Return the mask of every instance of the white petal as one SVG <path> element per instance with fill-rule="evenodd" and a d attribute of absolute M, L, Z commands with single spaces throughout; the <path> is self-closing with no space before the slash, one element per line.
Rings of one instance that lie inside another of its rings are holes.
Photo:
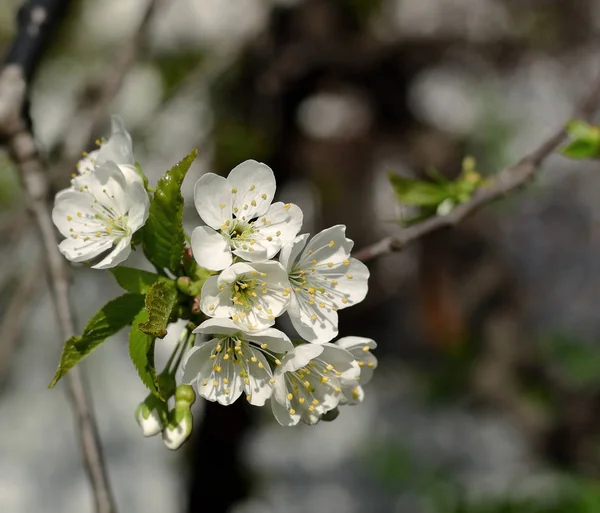
<path fill-rule="evenodd" d="M 117 164 L 119 168 L 125 177 L 126 182 L 129 184 L 137 183 L 143 187 L 144 183 L 142 176 L 138 172 L 135 166 L 126 164 Z"/>
<path fill-rule="evenodd" d="M 342 387 L 343 399 L 344 397 L 343 403 L 352 405 L 360 403 L 364 400 L 364 391 L 361 385 L 359 385 L 356 381 L 352 384 L 347 384 Z"/>
<path fill-rule="evenodd" d="M 236 249 L 232 251 L 235 255 L 249 262 L 261 262 L 267 259 L 267 249 L 257 242 L 250 246 L 244 242 L 236 242 Z M 243 245 L 249 248 L 247 249 L 243 249 Z"/>
<path fill-rule="evenodd" d="M 108 238 L 104 238 L 91 242 L 84 242 L 80 239 L 67 238 L 59 244 L 59 249 L 64 256 L 69 260 L 73 262 L 81 262 L 92 259 L 96 257 L 111 248 L 113 244 L 112 240 Z"/>
<path fill-rule="evenodd" d="M 266 165 L 253 160 L 247 160 L 234 168 L 228 175 L 227 180 L 230 187 L 237 191 L 233 196 L 233 207 L 238 209 L 237 217 L 245 217 L 248 221 L 265 213 L 272 201 L 275 193 L 276 187 L 275 177 L 272 170 Z"/>
<path fill-rule="evenodd" d="M 212 173 L 205 173 L 196 183 L 194 189 L 194 200 L 197 211 L 204 222 L 209 226 L 215 229 L 219 229 L 227 220 L 231 220 L 232 216 L 232 200 L 231 187 L 225 178 Z"/>
<path fill-rule="evenodd" d="M 210 227 L 206 226 L 199 226 L 192 231 L 191 244 L 194 257 L 196 261 L 200 266 L 210 270 L 221 270 L 231 265 L 233 260 L 230 247 L 228 242 L 221 234 Z"/>
<path fill-rule="evenodd" d="M 190 349 L 183 358 L 182 364 L 183 374 L 182 372 L 181 382 L 187 384 L 192 384 L 198 381 L 209 378 L 212 368 L 212 362 L 210 356 L 213 350 L 220 341 L 217 339 L 213 339 Z"/>
<path fill-rule="evenodd" d="M 272 375 L 269 365 L 265 357 L 260 351 L 249 346 L 245 346 L 243 350 L 243 354 L 249 361 L 246 365 L 248 376 L 248 384 L 244 384 L 248 402 L 255 406 L 263 406 L 273 393 L 273 389 L 270 382 Z M 253 356 L 257 361 L 250 360 Z"/>
<path fill-rule="evenodd" d="M 219 285 L 229 285 L 236 281 L 239 276 L 245 275 L 249 275 L 255 271 L 254 267 L 248 264 L 241 262 L 237 262 L 224 270 L 220 273 L 219 278 Z"/>
<path fill-rule="evenodd" d="M 305 246 L 309 236 L 309 234 L 303 234 L 296 237 L 290 242 L 284 245 L 279 256 L 279 261 L 289 273 L 292 269 L 295 263 Z"/>
<path fill-rule="evenodd" d="M 368 383 L 372 378 L 374 369 L 377 367 L 377 359 L 370 351 L 370 349 L 374 349 L 378 346 L 372 339 L 361 337 L 349 336 L 351 337 L 343 337 L 336 342 L 337 345 L 351 352 L 351 353 L 360 365 L 360 383 L 363 385 Z"/>
<path fill-rule="evenodd" d="M 97 157 L 96 164 L 99 165 L 108 161 L 112 161 L 117 164 L 123 164 L 134 165 L 135 161 L 133 156 L 132 143 L 131 137 L 124 127 L 122 119 L 118 116 L 112 116 L 111 122 L 112 126 L 112 133 L 108 141 L 101 146 Z"/>
<path fill-rule="evenodd" d="M 122 238 L 111 252 L 101 261 L 91 267 L 95 269 L 105 269 L 114 267 L 123 262 L 127 259 L 131 252 L 131 236 Z"/>
<path fill-rule="evenodd" d="M 316 344 L 322 344 L 328 342 L 333 339 L 338 335 L 338 314 L 328 306 L 324 308 L 320 308 L 318 301 L 311 305 L 308 301 L 308 295 L 302 296 L 303 292 L 297 293 L 293 292 L 290 306 L 287 311 L 293 326 L 301 337 L 307 341 Z"/>
<path fill-rule="evenodd" d="M 134 232 L 143 226 L 147 220 L 149 213 L 149 206 L 150 204 L 147 192 L 144 189 L 142 184 L 137 183 L 133 183 L 128 187 L 128 191 L 131 206 L 128 213 L 128 227 Z"/>
<path fill-rule="evenodd" d="M 327 277 L 330 282 L 337 281 L 337 285 L 329 291 L 335 296 L 334 301 L 339 309 L 347 308 L 361 302 L 365 298 L 368 291 L 368 281 L 370 273 L 366 265 L 356 259 L 351 258 L 347 266 L 343 264 L 337 266 L 330 269 L 319 270 L 322 277 Z"/>
<path fill-rule="evenodd" d="M 244 384 L 240 374 L 240 369 L 237 363 L 230 359 L 226 360 L 221 360 L 221 372 L 215 373 L 215 377 L 219 383 L 217 387 L 217 401 L 221 404 L 226 406 L 231 404 L 237 400 L 241 394 L 244 388 Z"/>
<path fill-rule="evenodd" d="M 80 233 L 84 228 L 84 222 L 103 229 L 104 225 L 97 221 L 94 217 L 95 213 L 91 208 L 94 198 L 90 193 L 77 191 L 68 189 L 61 192 L 57 198 L 52 213 L 52 220 L 64 237 L 70 237 L 73 233 L 70 229 L 74 229 L 75 233 Z"/>
<path fill-rule="evenodd" d="M 301 229 L 303 218 L 303 214 L 300 208 L 294 204 L 286 204 L 278 202 L 271 205 L 266 213 L 256 221 L 254 228 L 259 230 L 260 236 L 260 243 L 267 251 L 267 258 L 272 258 L 280 250 L 282 246 L 293 240 Z"/>
<path fill-rule="evenodd" d="M 322 345 L 323 351 L 320 357 L 322 360 L 333 365 L 337 371 L 343 373 L 346 378 L 356 378 L 360 373 L 359 366 L 356 364 L 354 356 L 348 351 L 334 344 L 327 343 Z"/>
<path fill-rule="evenodd" d="M 278 374 L 285 372 L 293 372 L 305 366 L 314 358 L 320 355 L 323 351 L 323 347 L 319 345 L 309 344 L 301 344 L 297 346 L 283 358 L 281 366 L 277 367 L 276 372 Z"/>
<path fill-rule="evenodd" d="M 193 333 L 207 334 L 211 334 L 234 335 L 240 332 L 240 328 L 229 318 L 212 318 L 206 320 L 193 330 Z"/>
<path fill-rule="evenodd" d="M 307 244 L 299 262 L 300 266 L 304 268 L 313 266 L 312 260 L 316 260 L 320 263 L 330 262 L 334 264 L 342 263 L 345 259 L 349 258 L 350 252 L 353 246 L 353 241 L 346 238 L 345 233 L 346 227 L 343 225 L 336 225 L 322 231 L 313 237 Z"/>
<path fill-rule="evenodd" d="M 266 350 L 267 349 L 272 352 L 279 353 L 286 353 L 289 351 L 293 350 L 293 346 L 286 334 L 274 328 L 268 328 L 257 333 L 249 333 L 245 335 L 245 339 L 256 343 L 260 345 L 267 344 Z"/>
<path fill-rule="evenodd" d="M 272 397 L 271 402 L 273 413 L 277 421 L 283 426 L 293 426 L 297 424 L 300 420 L 300 414 L 296 413 L 293 415 L 291 415 L 287 408 L 276 400 L 275 397 Z"/>
<path fill-rule="evenodd" d="M 211 317 L 230 317 L 232 310 L 231 306 L 232 302 L 227 290 L 220 291 L 217 276 L 210 276 L 203 285 L 201 292 L 200 308 L 202 312 Z"/>
<path fill-rule="evenodd" d="M 376 349 L 377 345 L 375 341 L 369 338 L 356 336 L 347 336 L 341 338 L 335 342 L 336 345 L 351 352 L 355 349 L 363 350 L 365 346 L 372 350 Z"/>

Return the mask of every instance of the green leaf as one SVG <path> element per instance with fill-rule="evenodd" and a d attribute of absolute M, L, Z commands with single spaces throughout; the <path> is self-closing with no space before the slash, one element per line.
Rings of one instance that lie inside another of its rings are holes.
<path fill-rule="evenodd" d="M 141 270 L 128 267 L 117 267 L 109 269 L 120 286 L 124 289 L 129 292 L 141 294 L 147 294 L 154 283 L 161 280 L 168 281 L 168 279 L 157 274 Z"/>
<path fill-rule="evenodd" d="M 408 205 L 427 206 L 436 206 L 449 197 L 449 191 L 445 184 L 409 179 L 390 173 L 389 179 L 400 202 Z"/>
<path fill-rule="evenodd" d="M 165 400 L 160 390 L 158 378 L 154 362 L 154 357 L 155 337 L 147 334 L 140 330 L 141 325 L 148 322 L 149 314 L 147 310 L 143 309 L 138 314 L 134 320 L 131 328 L 129 340 L 129 354 L 132 362 L 145 386 L 155 395 L 161 400 Z"/>
<path fill-rule="evenodd" d="M 182 256 L 185 248 L 185 236 L 182 223 L 184 201 L 180 189 L 186 174 L 197 155 L 199 150 L 195 149 L 190 154 L 168 171 L 158 182 L 150 207 L 148 220 L 142 229 L 142 245 L 145 255 L 156 268 L 160 270 L 167 268 L 177 275 L 180 274 Z"/>
<path fill-rule="evenodd" d="M 139 325 L 139 329 L 146 334 L 158 338 L 163 338 L 167 333 L 166 327 L 172 312 L 177 303 L 178 295 L 178 291 L 174 281 L 158 281 L 152 285 L 145 299 L 145 306 L 148 313 L 148 319 Z"/>
<path fill-rule="evenodd" d="M 596 158 L 600 157 L 600 127 L 595 126 L 579 120 L 574 120 L 567 125 L 566 130 L 571 139 L 569 143 L 560 150 L 564 156 L 576 159 L 589 158 Z"/>
<path fill-rule="evenodd" d="M 98 312 L 92 317 L 85 327 L 81 336 L 73 336 L 65 342 L 57 371 L 48 388 L 53 388 L 60 379 L 81 360 L 90 353 L 109 337 L 113 335 L 132 322 L 144 305 L 144 295 L 128 293 L 109 302 Z"/>

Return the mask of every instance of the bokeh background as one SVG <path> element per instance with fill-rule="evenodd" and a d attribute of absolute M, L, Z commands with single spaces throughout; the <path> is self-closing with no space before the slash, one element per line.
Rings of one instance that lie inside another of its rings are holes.
<path fill-rule="evenodd" d="M 380 364 L 361 407 L 344 408 L 335 422 L 289 429 L 278 426 L 267 408 L 255 409 L 241 401 L 228 408 L 197 401 L 194 438 L 175 454 L 166 450 L 159 438 L 143 439 L 132 413 L 146 393 L 127 357 L 125 335 L 111 338 L 85 362 L 115 493 L 122 512 L 347 513 L 596 513 L 600 511 L 600 223 L 600 172 L 596 163 L 573 162 L 555 155 L 530 187 L 485 209 L 459 227 L 432 234 L 413 247 L 371 262 L 370 292 L 363 304 L 341 314 L 340 333 L 374 337 Z M 600 69 L 600 2 L 594 0 L 165 0 L 157 2 L 143 31 L 137 30 L 149 6 L 147 0 L 73 0 L 36 73 L 31 100 L 31 119 L 57 191 L 67 185 L 80 151 L 108 130 L 110 113 L 120 113 L 133 135 L 135 155 L 152 181 L 197 145 L 201 152 L 183 187 L 189 200 L 194 182 L 205 171 L 224 173 L 248 157 L 266 162 L 276 171 L 279 198 L 299 204 L 305 212 L 305 232 L 343 222 L 358 249 L 396 231 L 407 213 L 395 199 L 386 173 L 422 178 L 431 165 L 450 178 L 459 174 L 464 155 L 476 157 L 478 171 L 489 175 L 516 161 L 564 123 Z M 92 503 L 63 387 L 47 390 L 62 346 L 44 276 L 43 255 L 7 154 L 0 156 L 0 512 L 88 513 Z M 71 295 L 80 325 L 119 289 L 105 274 L 73 265 Z M 0 50 L 11 42 L 20 0 L 0 1 Z M 186 213 L 188 229 L 199 223 L 191 200 Z M 158 350 L 163 358 L 173 343 L 168 337 Z M 144 265 L 134 254 L 129 264 Z"/>

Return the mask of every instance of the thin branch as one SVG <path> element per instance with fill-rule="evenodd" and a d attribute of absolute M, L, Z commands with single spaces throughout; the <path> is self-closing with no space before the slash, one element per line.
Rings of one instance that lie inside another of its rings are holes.
<path fill-rule="evenodd" d="M 27 113 L 27 95 L 29 82 L 49 35 L 60 19 L 60 15 L 66 8 L 69 0 L 30 0 L 20 10 L 18 18 L 18 30 L 11 50 L 0 72 L 0 134 L 10 153 L 11 157 L 19 171 L 26 192 L 30 210 L 40 230 L 48 264 L 53 296 L 58 320 L 64 339 L 74 335 L 74 324 L 68 297 L 68 274 L 64 259 L 58 250 L 57 242 L 48 204 L 49 186 L 44 163 L 39 156 Z M 97 513 L 115 513 L 116 509 L 103 459 L 99 436 L 91 405 L 81 371 L 79 367 L 72 370 L 67 377 L 69 396 L 77 421 L 77 429 L 80 439 L 85 465 L 91 481 Z M 18 46 L 26 43 L 26 48 Z"/>
<path fill-rule="evenodd" d="M 8 372 L 14 351 L 21 338 L 25 315 L 27 312 L 38 281 L 38 277 L 37 270 L 43 266 L 43 260 L 39 257 L 32 261 L 21 275 L 16 287 L 16 289 L 0 321 L 0 384 L 4 379 Z"/>
<path fill-rule="evenodd" d="M 398 234 L 385 238 L 374 244 L 364 248 L 355 253 L 354 257 L 363 261 L 368 261 L 389 253 L 403 250 L 407 246 L 424 236 L 445 227 L 455 226 L 472 213 L 495 200 L 502 197 L 524 185 L 531 180 L 540 166 L 558 147 L 567 137 L 564 127 L 517 164 L 503 170 L 493 177 L 488 185 L 478 190 L 468 202 L 459 205 L 446 215 L 433 217 L 401 230 Z M 589 120 L 594 114 L 600 102 L 600 77 L 592 91 L 576 113 L 575 117 Z"/>
<path fill-rule="evenodd" d="M 95 136 L 109 115 L 112 102 L 122 87 L 126 76 L 135 63 L 147 38 L 150 23 L 162 0 L 148 0 L 148 4 L 132 37 L 123 48 L 121 48 L 115 61 L 111 61 L 110 68 L 106 70 L 103 83 L 96 85 L 88 85 L 85 89 L 94 91 L 90 96 L 90 101 L 80 106 L 72 116 L 71 128 L 64 139 L 65 151 L 64 164 L 70 165 L 80 158 L 82 152 L 94 146 Z"/>

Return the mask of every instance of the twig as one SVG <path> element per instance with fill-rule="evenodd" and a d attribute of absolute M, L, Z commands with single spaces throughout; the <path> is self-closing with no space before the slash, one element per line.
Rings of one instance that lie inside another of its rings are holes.
<path fill-rule="evenodd" d="M 27 94 L 29 82 L 49 35 L 68 5 L 68 0 L 30 0 L 21 7 L 18 17 L 18 31 L 0 73 L 0 135 L 21 175 L 21 179 L 27 194 L 30 210 L 40 230 L 48 264 L 55 307 L 62 334 L 65 339 L 74 334 L 74 324 L 68 298 L 68 276 L 65 261 L 58 250 L 54 228 L 48 206 L 49 185 L 44 164 L 39 156 L 27 115 Z M 90 479 L 98 513 L 115 513 L 116 509 L 104 464 L 98 432 L 90 401 L 80 368 L 74 368 L 67 377 L 69 395 L 76 418 L 84 460 Z"/>
<path fill-rule="evenodd" d="M 533 178 L 535 173 L 546 158 L 550 156 L 565 139 L 567 135 L 563 126 L 560 131 L 551 137 L 535 150 L 515 165 L 500 171 L 491 181 L 488 185 L 478 190 L 469 201 L 457 206 L 447 215 L 433 217 L 401 230 L 398 234 L 385 238 L 374 244 L 364 248 L 355 253 L 354 257 L 363 261 L 368 261 L 389 253 L 402 250 L 411 243 L 430 233 L 445 227 L 455 226 L 466 217 L 482 207 L 524 185 Z M 600 101 L 600 80 L 599 78 L 592 91 L 577 112 L 576 117 L 588 119 L 594 115 Z"/>
<path fill-rule="evenodd" d="M 14 293 L 7 308 L 6 308 L 0 323 L 0 384 L 4 379 L 10 366 L 14 351 L 21 337 L 24 317 L 27 312 L 32 297 L 35 291 L 35 287 L 38 281 L 38 275 L 37 270 L 43 266 L 43 260 L 38 257 L 27 267 L 21 276 Z"/>
<path fill-rule="evenodd" d="M 149 26 L 155 12 L 162 0 L 149 0 L 145 11 L 133 36 L 119 52 L 116 62 L 111 62 L 110 69 L 106 70 L 104 82 L 94 87 L 93 100 L 90 105 L 83 105 L 72 115 L 72 122 L 68 124 L 73 128 L 67 132 L 64 140 L 65 148 L 65 156 L 62 163 L 68 166 L 80 158 L 82 152 L 94 146 L 95 135 L 108 117 L 112 102 L 122 87 L 125 77 L 135 63 L 142 47 L 147 37 Z"/>

